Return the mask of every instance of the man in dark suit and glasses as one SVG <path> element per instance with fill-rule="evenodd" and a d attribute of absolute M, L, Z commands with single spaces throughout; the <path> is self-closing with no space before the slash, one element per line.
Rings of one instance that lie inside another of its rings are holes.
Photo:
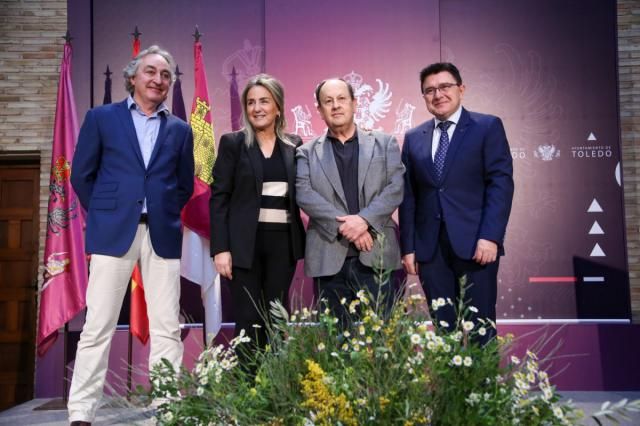
<path fill-rule="evenodd" d="M 406 133 L 402 153 L 403 162 L 406 168 L 405 181 L 405 196 L 399 210 L 403 264 L 409 274 L 418 274 L 428 299 L 433 320 L 449 329 L 454 328 L 457 315 L 456 309 L 460 294 L 460 279 L 465 275 L 467 283 L 465 301 L 478 312 L 471 311 L 471 320 L 487 319 L 495 324 L 499 256 L 504 254 L 503 243 L 514 191 L 512 158 L 502 122 L 495 116 L 470 112 L 461 106 L 465 88 L 458 70 L 452 63 L 435 63 L 423 69 L 420 74 L 421 90 L 428 110 L 435 118 L 427 121 Z M 489 331 L 477 339 L 483 344 L 496 334 L 495 327 L 486 327 Z M 453 303 L 433 309 L 433 300 L 449 300 Z"/>

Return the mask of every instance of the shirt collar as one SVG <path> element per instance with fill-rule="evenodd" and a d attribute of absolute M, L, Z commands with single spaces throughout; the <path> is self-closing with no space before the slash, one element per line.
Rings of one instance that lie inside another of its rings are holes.
<path fill-rule="evenodd" d="M 452 122 L 454 126 L 458 124 L 462 111 L 462 107 L 460 104 L 459 108 L 447 119 L 443 121 L 448 121 Z M 438 128 L 437 127 L 442 120 L 440 120 L 436 118 L 434 118 L 435 122 L 434 127 Z"/>
<path fill-rule="evenodd" d="M 342 143 L 339 139 L 332 135 L 330 129 L 327 129 L 327 133 L 326 138 L 328 139 L 332 142 L 336 142 L 342 144 Z M 356 129 L 353 135 L 348 139 L 344 142 L 345 144 L 351 142 L 357 142 L 358 140 L 358 131 L 356 126 Z"/>
<path fill-rule="evenodd" d="M 136 103 L 132 96 L 130 94 L 127 99 L 127 105 L 129 110 L 134 109 L 142 114 L 143 114 L 142 110 L 140 108 Z M 163 101 L 157 108 L 154 114 L 154 115 L 158 115 L 162 114 L 166 116 L 170 113 L 169 109 L 168 108 L 164 102 Z"/>

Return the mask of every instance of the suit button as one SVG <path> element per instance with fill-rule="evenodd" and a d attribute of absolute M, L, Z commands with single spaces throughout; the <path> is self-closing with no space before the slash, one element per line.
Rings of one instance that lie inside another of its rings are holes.
<path fill-rule="evenodd" d="M 439 192 L 444 192 L 444 188 L 439 188 Z"/>
<path fill-rule="evenodd" d="M 439 214 L 437 214 L 436 217 L 437 220 L 441 220 L 441 215 Z"/>
<path fill-rule="evenodd" d="M 143 200 L 137 200 L 137 202 L 140 206 L 141 205 L 143 204 Z"/>

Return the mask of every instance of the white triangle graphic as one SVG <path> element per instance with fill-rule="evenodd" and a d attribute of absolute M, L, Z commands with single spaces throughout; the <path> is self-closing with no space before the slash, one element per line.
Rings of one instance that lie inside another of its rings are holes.
<path fill-rule="evenodd" d="M 596 141 L 597 139 L 592 131 L 589 135 L 587 140 L 590 141 Z"/>
<path fill-rule="evenodd" d="M 603 251 L 599 245 L 599 244 L 596 243 L 590 255 L 592 257 L 606 257 L 605 253 Z"/>
<path fill-rule="evenodd" d="M 603 212 L 603 210 L 595 198 L 594 198 L 592 202 L 587 211 L 588 212 Z"/>
<path fill-rule="evenodd" d="M 599 225 L 597 221 L 594 221 L 594 223 L 591 228 L 589 232 L 589 235 L 602 234 L 604 234 L 604 232 L 600 225 Z"/>

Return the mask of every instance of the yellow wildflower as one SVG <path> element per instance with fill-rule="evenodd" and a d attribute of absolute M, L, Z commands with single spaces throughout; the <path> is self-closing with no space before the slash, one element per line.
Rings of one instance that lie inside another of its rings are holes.
<path fill-rule="evenodd" d="M 379 399 L 380 410 L 383 411 L 384 411 L 386 406 L 390 403 L 390 400 L 387 398 L 383 396 L 380 396 Z"/>
<path fill-rule="evenodd" d="M 350 426 L 356 426 L 357 422 L 352 408 L 344 394 L 334 395 L 327 385 L 327 379 L 320 365 L 313 361 L 314 360 L 306 360 L 308 372 L 301 381 L 302 389 L 302 393 L 305 399 L 302 404 L 302 406 L 311 410 L 315 413 L 315 424 L 328 426 L 340 422 L 345 425 Z"/>

